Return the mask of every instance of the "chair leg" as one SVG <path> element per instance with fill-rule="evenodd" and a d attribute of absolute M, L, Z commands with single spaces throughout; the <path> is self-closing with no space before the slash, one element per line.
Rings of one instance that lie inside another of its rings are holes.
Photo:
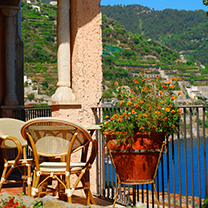
<path fill-rule="evenodd" d="M 38 185 L 40 177 L 39 174 L 37 177 L 36 173 L 37 175 L 36 171 L 34 171 L 33 180 L 31 191 L 31 197 L 33 197 L 34 198 L 38 191 L 37 190 Z"/>
<path fill-rule="evenodd" d="M 5 178 L 7 170 L 7 167 L 4 167 L 1 178 L 0 185 L 0 191 L 1 191 L 4 181 L 6 181 L 7 178 Z"/>
<path fill-rule="evenodd" d="M 26 174 L 26 168 L 24 165 L 23 169 L 22 180 L 23 181 L 22 184 L 23 188 L 22 186 L 23 190 L 23 193 L 26 194 L 26 184 L 27 182 L 26 177 L 27 179 Z"/>
<path fill-rule="evenodd" d="M 81 179 L 82 184 L 84 188 L 84 190 L 87 200 L 87 205 L 92 204 L 96 204 L 96 203 L 92 195 L 90 188 L 90 175 L 89 170 L 86 170 L 86 171 L 82 178 Z"/>
<path fill-rule="evenodd" d="M 32 182 L 31 178 L 32 180 L 31 170 L 31 166 L 28 166 L 28 170 L 27 179 L 27 183 L 28 191 L 27 189 L 28 196 L 31 196 L 31 180 Z"/>
<path fill-rule="evenodd" d="M 66 184 L 66 190 L 70 192 L 71 188 L 70 181 L 70 174 L 68 174 L 68 176 L 67 174 L 65 178 Z M 67 193 L 67 202 L 73 203 L 72 202 L 72 194 Z"/>

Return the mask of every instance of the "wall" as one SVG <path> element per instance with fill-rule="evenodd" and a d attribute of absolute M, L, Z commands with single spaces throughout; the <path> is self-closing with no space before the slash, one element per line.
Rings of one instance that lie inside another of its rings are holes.
<path fill-rule="evenodd" d="M 84 125 L 89 125 L 95 123 L 94 116 L 92 112 L 91 107 L 96 106 L 100 101 L 102 94 L 102 66 L 101 59 L 102 51 L 101 28 L 101 22 L 100 0 L 78 0 L 76 1 L 71 1 L 71 61 L 71 77 L 72 89 L 76 99 L 77 104 L 72 103 L 68 105 L 52 105 L 52 113 L 53 117 L 60 117 L 67 118 Z"/>

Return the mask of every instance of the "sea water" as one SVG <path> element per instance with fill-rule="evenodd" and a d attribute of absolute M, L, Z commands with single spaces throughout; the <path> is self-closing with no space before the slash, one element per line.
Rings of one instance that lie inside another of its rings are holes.
<path fill-rule="evenodd" d="M 185 167 L 185 152 L 184 148 L 185 142 L 184 140 L 180 140 L 172 141 L 168 143 L 168 154 L 164 155 L 162 161 L 159 166 L 158 170 L 158 174 L 156 178 L 156 186 L 161 193 L 164 188 L 164 192 L 168 192 L 172 193 L 199 197 L 200 195 L 203 200 L 206 196 L 205 189 L 206 191 L 205 184 L 205 176 L 204 161 L 206 164 L 207 174 L 208 172 L 208 139 L 205 140 L 205 152 L 204 154 L 203 139 L 199 139 L 198 141 L 195 139 L 192 140 L 193 144 L 193 150 L 191 147 L 191 140 L 187 138 L 186 145 L 186 158 L 187 164 Z M 114 183 L 116 179 L 115 175 L 115 171 L 110 162 L 105 162 L 105 172 L 106 170 L 105 177 L 107 182 L 107 172 L 109 176 L 110 181 L 112 176 Z M 193 166 L 192 168 L 191 161 L 191 151 L 193 158 Z M 152 185 L 148 185 L 148 189 L 151 190 Z M 180 159 L 178 156 L 178 150 L 180 153 Z M 185 175 L 187 169 L 187 179 Z M 180 174 L 181 179 L 179 182 L 179 175 Z M 162 176 L 164 181 L 162 186 Z M 192 176 L 194 184 L 192 186 Z M 199 153 L 197 147 L 199 144 Z M 198 162 L 198 157 L 200 158 L 199 163 Z M 199 175 L 200 177 L 200 183 L 199 183 Z M 186 188 L 188 193 L 186 195 Z M 164 173 L 162 174 L 162 168 Z M 199 190 L 200 186 L 201 184 L 201 189 Z M 179 165 L 179 160 L 180 162 L 180 168 Z M 208 178 L 206 175 L 207 180 L 208 182 Z M 174 184 L 174 179 L 175 181 L 175 187 Z M 143 187 L 146 189 L 146 186 Z M 162 167 L 163 163 L 163 168 Z"/>

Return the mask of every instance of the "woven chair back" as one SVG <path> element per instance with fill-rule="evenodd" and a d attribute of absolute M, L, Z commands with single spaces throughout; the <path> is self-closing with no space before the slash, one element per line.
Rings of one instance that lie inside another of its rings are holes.
<path fill-rule="evenodd" d="M 27 122 L 25 126 L 23 128 L 23 133 L 28 134 L 31 136 L 35 145 L 38 155 L 51 157 L 67 155 L 67 153 L 71 139 L 75 133 L 77 134 L 76 139 L 73 144 L 72 148 L 72 152 L 83 147 L 89 143 L 92 140 L 90 135 L 89 134 L 86 129 L 85 129 L 81 126 L 77 124 L 67 120 L 57 118 L 53 118 L 49 117 L 51 118 L 39 118 L 33 119 Z M 24 137 L 27 138 L 27 136 Z"/>
<path fill-rule="evenodd" d="M 25 123 L 26 122 L 17 119 L 9 118 L 0 118 L 0 137 L 5 138 L 7 136 L 11 136 L 17 138 L 20 142 L 22 146 L 27 146 L 27 141 L 24 140 L 22 136 L 20 131 L 22 127 Z M 6 148 L 16 148 L 16 144 L 10 140 L 7 140 L 4 144 Z"/>

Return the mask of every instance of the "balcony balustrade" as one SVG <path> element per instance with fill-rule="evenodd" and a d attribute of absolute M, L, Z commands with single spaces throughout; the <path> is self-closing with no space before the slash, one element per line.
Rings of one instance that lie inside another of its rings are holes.
<path fill-rule="evenodd" d="M 177 135 L 170 135 L 168 139 L 168 153 L 162 157 L 162 159 L 158 169 L 158 173 L 156 179 L 156 185 L 161 207 L 182 207 L 182 205 L 186 207 L 201 207 L 205 198 L 208 194 L 207 177 L 207 166 L 208 156 L 207 152 L 208 148 L 208 106 L 181 106 L 182 114 L 179 128 L 181 129 Z M 117 181 L 113 165 L 112 165 L 109 157 L 103 154 L 103 150 L 105 139 L 97 129 L 96 134 L 99 146 L 99 152 L 96 163 L 97 167 L 97 195 L 104 199 L 113 200 L 116 192 Z M 120 188 L 117 203 L 128 205 L 136 204 L 137 201 L 147 204 L 147 207 L 154 205 L 156 206 L 156 198 L 153 191 L 153 187 L 150 183 L 149 185 L 122 185 Z M 28 120 L 37 117 L 51 116 L 51 109 L 43 109 L 25 108 L 25 110 L 16 110 L 15 113 L 17 119 Z M 111 116 L 116 113 L 117 113 L 122 109 L 115 107 L 96 107 L 91 109 L 93 110 L 97 124 L 103 121 L 104 117 L 107 115 Z"/>

